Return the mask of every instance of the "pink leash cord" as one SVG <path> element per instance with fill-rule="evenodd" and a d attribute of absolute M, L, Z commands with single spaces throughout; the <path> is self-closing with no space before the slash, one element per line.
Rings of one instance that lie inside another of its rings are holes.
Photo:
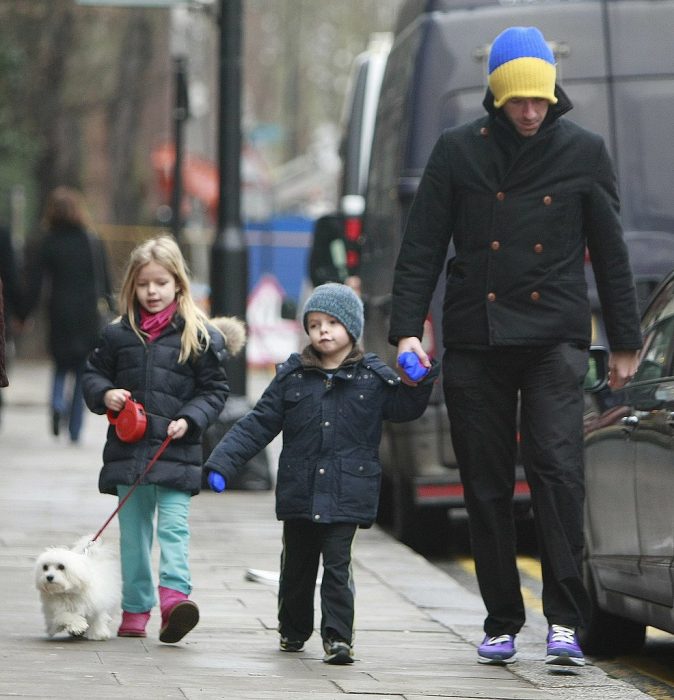
<path fill-rule="evenodd" d="M 91 540 L 92 543 L 96 541 L 101 534 L 121 509 L 125 503 L 139 484 L 142 479 L 150 470 L 164 451 L 172 439 L 172 436 L 167 436 L 145 469 L 140 475 L 124 497 L 119 503 L 116 508 Z"/>

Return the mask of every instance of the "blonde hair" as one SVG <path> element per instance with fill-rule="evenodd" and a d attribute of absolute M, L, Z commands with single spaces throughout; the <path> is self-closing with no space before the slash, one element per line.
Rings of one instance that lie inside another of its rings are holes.
<path fill-rule="evenodd" d="M 177 311 L 184 320 L 184 327 L 181 338 L 181 350 L 178 360 L 182 364 L 192 357 L 202 353 L 210 346 L 210 335 L 207 327 L 208 317 L 196 304 L 191 295 L 188 271 L 182 254 L 175 240 L 167 234 L 147 240 L 136 247 L 132 252 L 125 271 L 119 295 L 119 308 L 121 313 L 127 315 L 132 329 L 145 344 L 146 336 L 140 329 L 136 321 L 136 284 L 140 269 L 150 262 L 155 262 L 163 267 L 174 277 L 176 284 L 176 293 Z"/>

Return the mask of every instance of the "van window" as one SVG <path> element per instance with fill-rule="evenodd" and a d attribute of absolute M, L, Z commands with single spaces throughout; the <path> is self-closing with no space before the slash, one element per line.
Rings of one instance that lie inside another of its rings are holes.
<path fill-rule="evenodd" d="M 389 56 L 379 101 L 368 181 L 367 202 L 364 223 L 365 243 L 362 260 L 363 266 L 376 259 L 377 268 L 392 270 L 399 243 L 391 247 L 389 226 L 392 217 L 398 218 L 399 174 L 403 164 L 404 146 L 408 132 L 410 91 L 400 87 L 410 85 L 416 55 L 421 38 L 420 32 L 413 32 L 401 41 L 394 55 Z M 385 275 L 375 275 L 373 282 L 378 288 L 372 292 L 379 295 L 389 293 L 391 280 Z M 396 230 L 399 239 L 404 221 L 398 220 Z"/>

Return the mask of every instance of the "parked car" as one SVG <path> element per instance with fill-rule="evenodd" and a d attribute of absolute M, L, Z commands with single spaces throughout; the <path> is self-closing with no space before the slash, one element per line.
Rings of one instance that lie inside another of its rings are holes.
<path fill-rule="evenodd" d="M 624 389 L 612 393 L 606 385 L 607 352 L 599 349 L 592 349 L 590 384 L 585 421 L 586 504 L 584 579 L 591 595 L 593 612 L 588 625 L 580 631 L 580 643 L 588 654 L 618 654 L 636 650 L 644 643 L 646 625 L 674 633 L 674 274 L 673 270 L 655 291 L 642 316 L 644 344 L 637 373 Z"/>

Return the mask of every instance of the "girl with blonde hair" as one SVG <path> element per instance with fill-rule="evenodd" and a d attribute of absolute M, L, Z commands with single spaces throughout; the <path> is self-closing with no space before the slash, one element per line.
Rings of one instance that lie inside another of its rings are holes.
<path fill-rule="evenodd" d="M 118 637 L 144 637 L 152 609 L 157 601 L 153 583 L 151 556 L 155 511 L 157 515 L 156 534 L 160 549 L 158 590 L 161 613 L 160 642 L 177 643 L 199 622 L 198 606 L 188 598 L 192 588 L 188 559 L 189 528 L 188 519 L 190 500 L 201 488 L 202 434 L 221 412 L 229 392 L 223 362 L 226 356 L 225 336 L 213 326 L 192 298 L 186 265 L 177 243 L 167 235 L 143 242 L 130 254 L 119 297 L 121 317 L 106 327 L 99 344 L 89 358 L 83 381 L 86 403 L 94 413 L 119 412 L 130 398 L 143 404 L 148 423 L 144 434 L 138 442 L 122 442 L 113 425 L 109 426 L 98 490 L 124 498 L 168 436 L 171 440 L 119 512 L 122 577 L 122 617 Z"/>

